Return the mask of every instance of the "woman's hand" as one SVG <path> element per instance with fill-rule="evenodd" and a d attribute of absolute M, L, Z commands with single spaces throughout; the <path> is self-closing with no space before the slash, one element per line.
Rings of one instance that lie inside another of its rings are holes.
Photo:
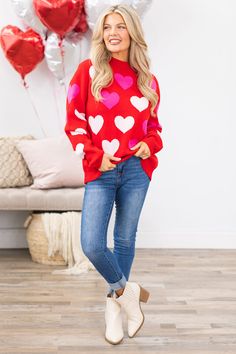
<path fill-rule="evenodd" d="M 131 150 L 133 150 L 139 148 L 137 152 L 134 155 L 138 157 L 141 157 L 142 159 L 146 159 L 151 156 L 150 151 L 150 150 L 146 142 L 141 141 L 131 148 Z"/>
<path fill-rule="evenodd" d="M 110 171 L 108 170 L 113 170 L 116 166 L 116 164 L 113 164 L 109 161 L 112 160 L 119 161 L 122 159 L 118 157 L 115 157 L 115 156 L 105 153 L 104 153 L 101 165 L 98 170 L 101 172 Z"/>

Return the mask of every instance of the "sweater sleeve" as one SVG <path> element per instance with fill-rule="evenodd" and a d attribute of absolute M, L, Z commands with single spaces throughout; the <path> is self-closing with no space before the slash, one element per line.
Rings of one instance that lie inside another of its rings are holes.
<path fill-rule="evenodd" d="M 154 109 L 155 116 L 150 116 L 148 120 L 147 127 L 147 132 L 146 136 L 141 140 L 145 142 L 146 142 L 149 147 L 151 155 L 156 153 L 160 151 L 163 147 L 163 143 L 158 131 L 161 133 L 162 131 L 162 127 L 159 122 L 158 118 L 158 114 L 157 112 L 159 107 L 160 101 L 160 91 L 158 82 L 155 76 L 153 74 L 153 78 L 152 87 L 156 89 L 155 90 L 157 93 L 159 97 L 158 101 Z"/>
<path fill-rule="evenodd" d="M 98 169 L 101 165 L 102 160 L 104 153 L 104 151 L 93 144 L 90 133 L 88 127 L 88 123 L 86 115 L 86 104 L 89 86 L 89 65 L 88 60 L 80 63 L 75 73 L 70 82 L 67 94 L 66 109 L 66 123 L 64 130 L 70 141 L 72 145 L 73 149 L 78 156 L 87 160 L 89 166 Z"/>

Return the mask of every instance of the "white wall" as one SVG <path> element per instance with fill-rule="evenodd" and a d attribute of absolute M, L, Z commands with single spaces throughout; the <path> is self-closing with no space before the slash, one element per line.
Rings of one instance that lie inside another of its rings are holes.
<path fill-rule="evenodd" d="M 236 60 L 235 39 L 236 24 L 233 18 L 236 8 L 236 3 L 232 0 L 177 0 L 154 1 L 143 21 L 143 25 L 152 63 L 152 71 L 158 76 L 161 92 L 161 102 L 159 112 L 159 120 L 163 127 L 162 136 L 165 148 L 159 153 L 159 168 L 155 170 L 140 218 L 137 237 L 137 247 L 194 247 L 225 248 L 236 247 L 235 192 L 236 171 L 234 154 L 235 150 L 236 109 L 234 103 L 236 90 L 236 73 L 235 64 Z M 26 91 L 21 84 L 19 76 L 12 68 L 0 50 L 1 103 L 0 108 L 0 135 L 9 135 L 30 133 L 38 137 L 43 137 L 37 120 Z M 26 77 L 31 97 L 47 132 L 48 136 L 56 135 L 61 131 L 65 114 L 64 97 L 63 89 L 52 76 L 43 62 L 39 67 Z M 0 28 L 7 24 L 20 24 L 9 2 L 0 2 Z M 109 241 L 111 245 L 115 210 L 114 209 L 109 227 Z M 7 229 L 16 218 L 8 212 Z M 88 47 L 88 42 L 83 45 L 84 57 Z M 14 240 L 6 246 L 15 246 Z M 22 234 L 22 247 L 24 247 L 24 234 Z M 0 236 L 0 248 L 3 244 Z M 4 218 L 6 227 L 6 212 Z"/>

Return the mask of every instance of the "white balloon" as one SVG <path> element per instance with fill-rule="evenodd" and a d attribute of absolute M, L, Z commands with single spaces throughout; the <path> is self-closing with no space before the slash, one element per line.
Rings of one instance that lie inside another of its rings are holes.
<path fill-rule="evenodd" d="M 65 75 L 64 68 L 63 57 L 61 49 L 59 45 L 60 40 L 57 34 L 52 32 L 48 36 L 47 40 L 46 41 L 44 55 L 45 53 L 45 58 L 49 69 L 61 83 L 63 82 Z M 65 43 L 65 39 L 63 39 L 62 42 L 62 50 L 64 50 Z"/>
<path fill-rule="evenodd" d="M 38 33 L 39 33 L 44 39 L 47 31 L 47 29 L 42 23 L 37 16 L 35 12 L 33 4 L 33 0 L 11 0 L 11 2 L 17 15 L 23 20 L 26 25 L 30 27 Z"/>
<path fill-rule="evenodd" d="M 152 0 L 133 0 L 132 2 L 132 6 L 137 12 L 142 19 L 143 16 L 149 8 L 151 6 Z"/>
<path fill-rule="evenodd" d="M 85 11 L 87 15 L 87 22 L 89 27 L 93 30 L 98 17 L 105 9 L 111 6 L 121 4 L 126 4 L 134 8 L 137 12 L 141 18 L 142 18 L 146 10 L 148 9 L 152 2 L 152 0 L 105 0 L 101 2 L 102 1 L 96 0 L 85 0 Z"/>
<path fill-rule="evenodd" d="M 60 40 L 57 34 L 53 32 L 49 33 L 48 37 L 45 44 L 45 50 L 44 52 L 46 61 L 49 69 L 59 81 L 61 84 L 65 83 L 65 79 L 70 79 L 72 75 L 76 70 L 80 62 L 88 58 L 89 45 L 91 40 L 91 31 L 89 30 L 82 35 L 79 33 L 73 31 L 67 35 L 65 37 L 62 41 L 60 49 Z"/>

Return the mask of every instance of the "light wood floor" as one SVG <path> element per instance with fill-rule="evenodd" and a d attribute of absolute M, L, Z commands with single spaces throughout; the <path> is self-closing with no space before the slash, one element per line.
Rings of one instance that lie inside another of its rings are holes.
<path fill-rule="evenodd" d="M 75 276 L 61 275 L 51 275 L 52 269 L 65 268 L 61 266 L 46 266 L 32 262 L 27 249 L 15 249 L 13 250 L 0 250 L 0 353 L 57 353 L 61 354 L 90 353 L 100 354 L 109 353 L 120 353 L 197 354 L 236 354 L 236 250 L 136 249 L 136 255 L 129 280 L 138 282 L 151 291 L 148 303 L 141 304 L 145 317 L 145 322 L 142 328 L 134 338 L 128 338 L 125 317 L 123 313 L 125 338 L 121 344 L 114 346 L 104 340 L 104 316 L 106 285 L 105 281 L 97 271 Z"/>

